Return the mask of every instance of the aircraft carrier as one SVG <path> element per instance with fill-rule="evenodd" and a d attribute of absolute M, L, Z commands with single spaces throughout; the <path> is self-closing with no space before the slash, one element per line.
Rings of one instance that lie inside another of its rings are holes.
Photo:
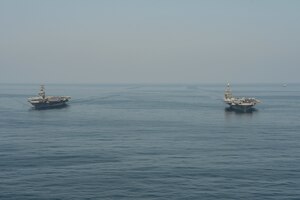
<path fill-rule="evenodd" d="M 28 102 L 32 104 L 35 109 L 41 109 L 56 108 L 66 106 L 66 102 L 67 102 L 72 98 L 69 96 L 46 96 L 45 94 L 45 90 L 44 85 L 41 85 L 40 92 L 39 90 L 38 96 L 28 98 Z"/>
<path fill-rule="evenodd" d="M 261 102 L 260 100 L 253 98 L 248 98 L 244 97 L 240 98 L 241 97 L 235 97 L 233 96 L 230 88 L 230 84 L 228 83 L 225 91 L 224 98 L 224 102 L 230 106 L 230 110 L 231 109 L 243 112 L 247 112 L 252 111 L 253 108 L 256 104 Z"/>

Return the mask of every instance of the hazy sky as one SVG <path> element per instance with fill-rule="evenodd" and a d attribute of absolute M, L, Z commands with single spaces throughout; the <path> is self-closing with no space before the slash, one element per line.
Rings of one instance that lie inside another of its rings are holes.
<path fill-rule="evenodd" d="M 200 83 L 245 82 L 249 83 L 264 82 L 299 82 L 300 72 L 300 1 L 296 0 L 205 0 L 64 0 L 0 0 L 0 83 Z"/>

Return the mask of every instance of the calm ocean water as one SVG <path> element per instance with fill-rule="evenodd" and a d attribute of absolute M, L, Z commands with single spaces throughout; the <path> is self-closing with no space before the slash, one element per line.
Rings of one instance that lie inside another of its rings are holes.
<path fill-rule="evenodd" d="M 68 95 L 72 96 L 69 106 L 61 109 L 41 110 L 32 110 L 26 98 L 37 94 L 40 85 L 17 85 L 1 84 L 0 89 L 0 199 L 40 200 L 45 199 L 249 199 L 300 199 L 300 85 L 294 84 L 283 88 L 280 84 L 268 85 L 232 85 L 233 94 L 237 96 L 254 96 L 263 101 L 256 106 L 257 110 L 251 113 L 237 113 L 224 110 L 226 106 L 222 101 L 225 85 L 46 85 L 46 92 L 50 95 Z"/>

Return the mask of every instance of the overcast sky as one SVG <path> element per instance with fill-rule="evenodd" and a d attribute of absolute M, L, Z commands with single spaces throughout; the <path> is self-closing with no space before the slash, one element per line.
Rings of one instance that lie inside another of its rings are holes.
<path fill-rule="evenodd" d="M 251 83 L 274 82 L 284 83 L 299 82 L 300 72 L 300 1 L 296 0 L 214 0 L 86 0 L 0 0 L 0 83 L 207 83 L 240 82 Z"/>

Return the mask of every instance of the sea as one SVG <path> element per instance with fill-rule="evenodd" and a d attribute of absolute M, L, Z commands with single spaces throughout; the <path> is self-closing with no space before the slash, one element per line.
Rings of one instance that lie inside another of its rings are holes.
<path fill-rule="evenodd" d="M 275 84 L 231 84 L 234 96 L 256 97 L 262 101 L 253 111 L 246 113 L 237 112 L 227 109 L 223 101 L 223 97 L 226 84 L 69 84 L 45 84 L 46 95 L 66 95 L 72 97 L 67 107 L 58 109 L 34 110 L 26 99 L 37 94 L 40 86 L 36 84 L 0 84 L 0 200 L 46 200 L 129 199 L 161 199 L 165 200 L 198 199 L 213 200 L 217 199 L 270 200 L 300 199 L 300 84 L 289 84 L 285 87 Z"/>

